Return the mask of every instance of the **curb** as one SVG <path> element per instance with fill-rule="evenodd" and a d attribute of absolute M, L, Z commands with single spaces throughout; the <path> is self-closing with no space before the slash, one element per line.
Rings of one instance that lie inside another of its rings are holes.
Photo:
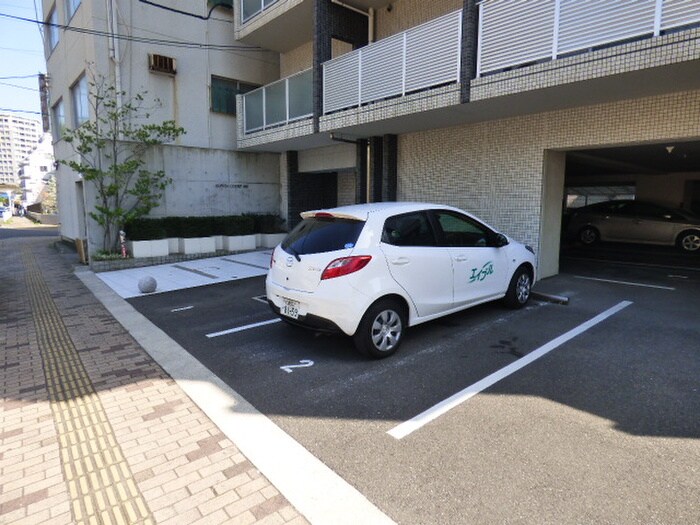
<path fill-rule="evenodd" d="M 564 305 L 569 305 L 569 298 L 567 297 L 550 294 L 543 293 L 539 292 L 531 292 L 531 297 L 536 300 L 557 304 Z"/>

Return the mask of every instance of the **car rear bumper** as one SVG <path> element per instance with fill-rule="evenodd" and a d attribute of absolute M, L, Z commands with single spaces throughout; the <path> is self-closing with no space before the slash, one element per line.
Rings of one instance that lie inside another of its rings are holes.
<path fill-rule="evenodd" d="M 268 301 L 271 310 L 286 322 L 293 325 L 319 332 L 330 333 L 344 333 L 337 324 L 330 320 L 311 314 L 300 316 L 296 319 L 286 316 L 282 313 L 280 308 L 275 305 L 272 301 Z"/>
<path fill-rule="evenodd" d="M 325 288 L 321 285 L 317 290 L 312 293 L 304 292 L 287 288 L 275 283 L 268 273 L 266 281 L 266 293 L 271 309 L 290 323 L 316 330 L 341 332 L 347 335 L 353 335 L 356 330 L 362 316 L 369 305 L 369 298 L 359 293 L 348 284 L 344 286 L 337 283 L 332 287 Z M 282 315 L 281 310 L 285 303 L 285 299 L 299 302 L 299 315 L 296 319 Z"/>

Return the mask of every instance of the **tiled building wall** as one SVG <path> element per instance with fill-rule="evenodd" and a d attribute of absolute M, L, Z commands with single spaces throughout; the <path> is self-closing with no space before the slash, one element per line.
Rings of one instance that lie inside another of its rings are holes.
<path fill-rule="evenodd" d="M 338 173 L 338 206 L 342 206 L 355 204 L 355 199 L 356 183 L 355 179 L 356 175 L 354 170 L 346 170 Z"/>
<path fill-rule="evenodd" d="M 494 226 L 517 239 L 538 246 L 543 208 L 554 203 L 542 203 L 543 173 L 543 158 L 546 150 L 578 149 L 599 146 L 697 138 L 700 134 L 700 90 L 570 109 L 403 135 L 399 137 L 399 159 L 398 194 L 399 200 L 433 201 L 462 207 L 475 213 Z"/>
<path fill-rule="evenodd" d="M 379 40 L 408 29 L 462 8 L 463 0 L 401 0 L 391 3 L 391 11 L 386 6 L 376 11 L 376 39 Z"/>

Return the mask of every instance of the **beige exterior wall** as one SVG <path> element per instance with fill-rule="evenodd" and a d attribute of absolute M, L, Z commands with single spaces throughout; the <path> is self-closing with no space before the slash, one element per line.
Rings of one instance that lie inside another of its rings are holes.
<path fill-rule="evenodd" d="M 542 252 L 544 238 L 559 233 L 543 228 L 543 213 L 560 203 L 545 200 L 544 160 L 546 150 L 561 150 L 673 140 L 692 140 L 700 137 L 700 90 L 578 108 L 403 135 L 399 137 L 398 200 L 434 201 L 458 206 L 473 212 L 500 230 L 535 247 L 540 259 L 540 265 L 551 273 L 553 258 L 559 256 L 548 250 Z"/>
<path fill-rule="evenodd" d="M 284 78 L 305 70 L 311 68 L 313 65 L 313 42 L 310 41 L 286 53 L 280 54 L 280 78 Z"/>
<path fill-rule="evenodd" d="M 411 28 L 462 8 L 463 0 L 401 0 L 391 3 L 391 11 L 386 7 L 376 10 L 376 28 L 375 32 L 376 40 L 379 40 Z"/>

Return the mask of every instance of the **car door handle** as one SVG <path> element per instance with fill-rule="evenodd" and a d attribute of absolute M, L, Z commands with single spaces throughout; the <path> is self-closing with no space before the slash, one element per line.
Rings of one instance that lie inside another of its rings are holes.
<path fill-rule="evenodd" d="M 405 265 L 409 263 L 410 259 L 406 257 L 399 257 L 394 259 L 393 260 L 392 258 L 391 263 L 395 265 Z"/>

